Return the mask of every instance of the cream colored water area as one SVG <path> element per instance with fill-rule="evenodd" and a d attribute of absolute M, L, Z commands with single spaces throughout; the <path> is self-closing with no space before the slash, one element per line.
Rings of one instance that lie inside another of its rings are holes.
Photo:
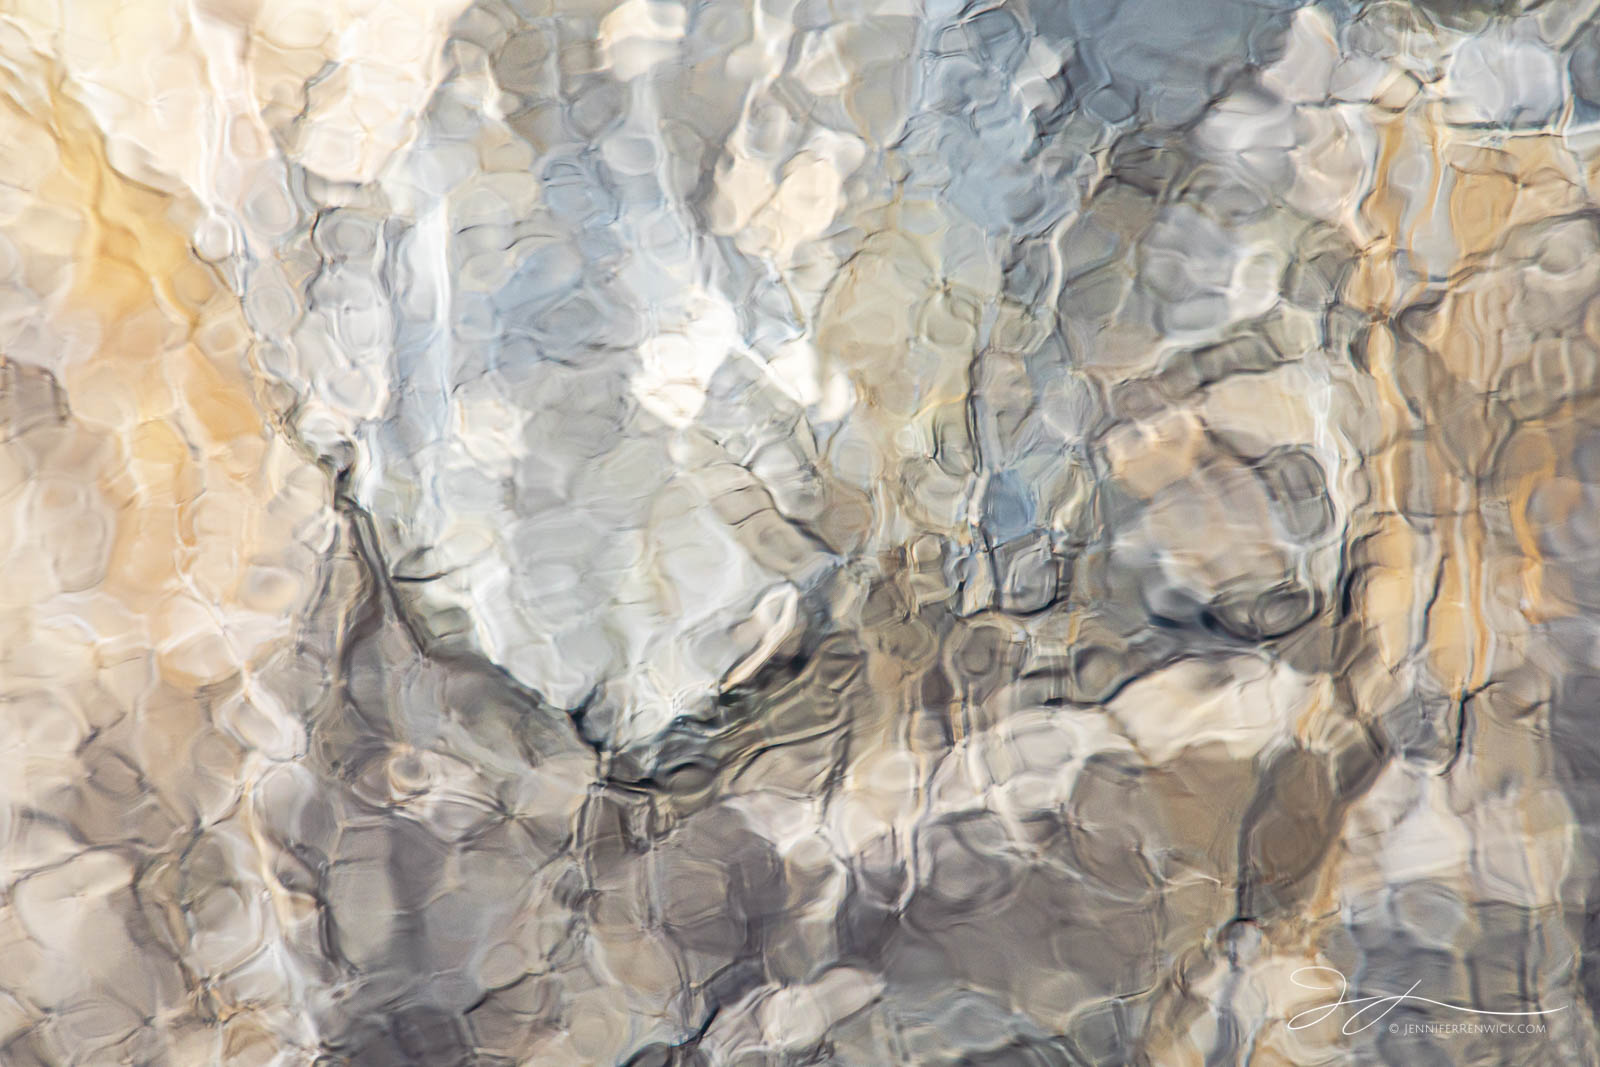
<path fill-rule="evenodd" d="M 1586 1063 L 1600 1061 L 1591 921 L 1600 887 L 1600 409 L 1600 27 L 1591 3 L 916 2 L 513 0 L 0 3 L 0 1064 L 459 1065 Z"/>

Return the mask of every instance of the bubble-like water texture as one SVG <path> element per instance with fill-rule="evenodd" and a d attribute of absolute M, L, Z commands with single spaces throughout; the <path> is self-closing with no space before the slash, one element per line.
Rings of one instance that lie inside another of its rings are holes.
<path fill-rule="evenodd" d="M 0 3 L 0 978 L 0 1064 L 845 1066 L 1600 1063 L 1600 89 L 1600 8 L 1593 2 L 1018 0 L 463 0 L 38 3 Z"/>

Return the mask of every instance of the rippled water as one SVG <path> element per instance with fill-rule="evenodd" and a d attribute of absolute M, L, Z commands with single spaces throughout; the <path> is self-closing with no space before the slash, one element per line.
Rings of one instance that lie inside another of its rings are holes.
<path fill-rule="evenodd" d="M 641 0 L 7 2 L 0 22 L 0 1064 L 665 1065 L 1580 1064 L 1600 1058 L 1600 209 L 1600 13 L 1594 0 L 1478 2 Z"/>

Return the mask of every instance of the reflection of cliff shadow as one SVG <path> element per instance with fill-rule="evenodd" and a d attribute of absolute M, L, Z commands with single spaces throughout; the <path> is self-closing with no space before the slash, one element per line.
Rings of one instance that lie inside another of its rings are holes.
<path fill-rule="evenodd" d="M 1553 685 L 1535 696 L 1549 698 L 1551 741 L 1560 787 L 1574 814 L 1580 840 L 1589 862 L 1575 867 L 1568 892 L 1581 894 L 1585 919 L 1577 936 L 1581 938 L 1580 987 L 1591 1015 L 1600 1018 L 1600 917 L 1595 905 L 1600 896 L 1600 774 L 1600 743 L 1595 720 L 1600 705 L 1600 672 L 1595 671 L 1595 648 L 1600 636 L 1594 621 L 1595 606 L 1600 605 L 1600 582 L 1596 578 L 1596 562 L 1600 557 L 1600 524 L 1596 524 L 1593 500 L 1600 497 L 1599 430 L 1593 397 L 1574 398 L 1543 425 L 1534 422 L 1519 437 L 1549 438 L 1538 451 L 1549 457 L 1561 457 L 1554 472 L 1525 471 L 1521 478 L 1507 478 L 1513 486 L 1533 475 L 1538 485 L 1522 496 L 1528 509 L 1528 520 L 1537 537 L 1538 578 L 1535 605 L 1542 616 Z M 1550 684 L 1539 678 L 1541 690 Z"/>
<path fill-rule="evenodd" d="M 327 562 L 323 592 L 304 633 L 335 635 L 333 689 L 310 713 L 310 756 L 302 765 L 266 779 L 258 806 L 264 830 L 283 852 L 278 877 L 287 889 L 315 900 L 320 914 L 322 962 L 339 991 L 317 1009 L 325 1051 L 355 1065 L 442 1064 L 464 1062 L 485 1046 L 523 1047 L 536 1031 L 555 1025 L 560 1004 L 550 978 L 533 978 L 528 970 L 548 971 L 551 959 L 539 960 L 527 924 L 573 928 L 545 943 L 545 953 L 558 958 L 566 938 L 577 934 L 572 862 L 566 853 L 577 812 L 594 772 L 594 758 L 565 715 L 546 707 L 491 666 L 429 647 L 375 558 L 370 520 L 341 495 L 341 534 Z"/>

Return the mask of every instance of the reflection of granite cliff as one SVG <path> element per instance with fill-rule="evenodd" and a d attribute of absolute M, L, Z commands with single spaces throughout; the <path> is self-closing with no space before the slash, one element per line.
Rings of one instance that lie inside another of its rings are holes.
<path fill-rule="evenodd" d="M 3 19 L 8 139 L 0 222 L 0 550 L 7 565 L 0 664 L 5 743 L 4 1062 L 701 1063 L 1585 1062 L 1595 1059 L 1587 916 L 1597 875 L 1589 713 L 1596 216 L 1591 202 L 1596 40 L 1579 5 L 1477 5 L 1097 4 L 519 3 L 447 9 L 339 5 L 147 11 L 86 28 L 81 9 Z M 1287 1028 L 1317 998 L 1289 977 L 1307 964 L 1491 1012 L 1569 1005 L 1542 1033 L 1505 1038 Z"/>

